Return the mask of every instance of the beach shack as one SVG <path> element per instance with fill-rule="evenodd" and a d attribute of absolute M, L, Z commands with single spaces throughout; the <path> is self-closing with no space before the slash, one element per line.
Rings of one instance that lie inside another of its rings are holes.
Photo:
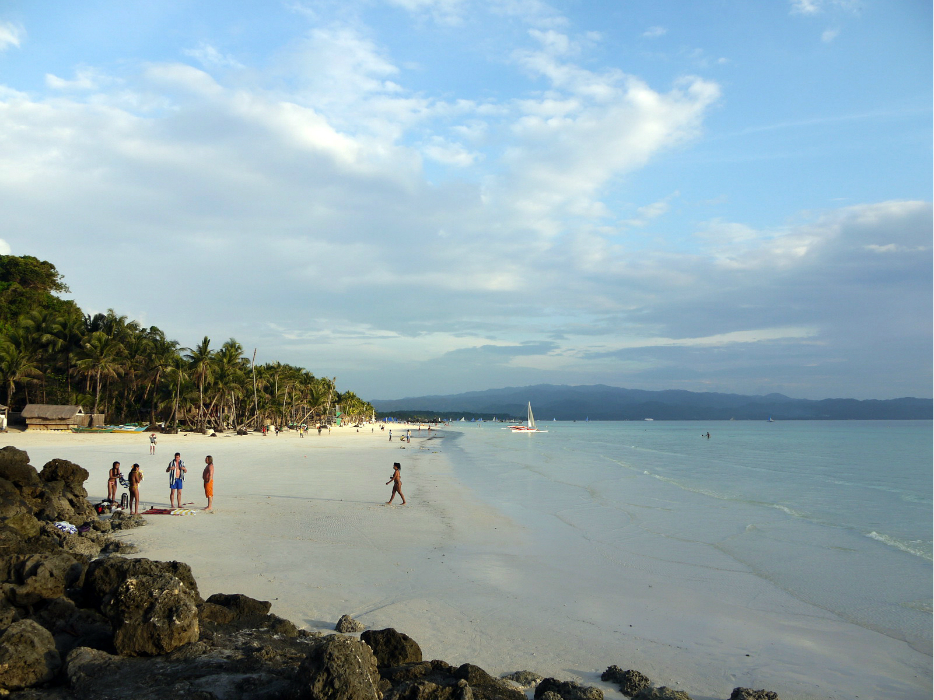
<path fill-rule="evenodd" d="M 70 405 L 27 404 L 21 414 L 27 425 L 27 430 L 70 430 L 75 428 L 90 427 L 104 423 L 102 414 L 95 415 L 85 414 L 82 406 Z"/>

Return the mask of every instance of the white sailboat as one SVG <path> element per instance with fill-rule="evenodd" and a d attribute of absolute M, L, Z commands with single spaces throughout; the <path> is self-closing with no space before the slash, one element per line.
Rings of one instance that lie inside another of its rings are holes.
<path fill-rule="evenodd" d="M 525 433 L 534 432 L 549 432 L 546 430 L 539 430 L 536 426 L 530 403 L 529 401 L 528 407 L 527 426 L 518 425 L 511 428 L 512 432 L 521 432 Z"/>

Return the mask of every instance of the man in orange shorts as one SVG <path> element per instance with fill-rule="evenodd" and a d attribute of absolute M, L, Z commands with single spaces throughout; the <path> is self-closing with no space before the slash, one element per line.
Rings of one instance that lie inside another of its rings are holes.
<path fill-rule="evenodd" d="M 206 508 L 204 510 L 213 512 L 213 489 L 214 467 L 213 459 L 210 455 L 205 458 L 206 465 L 202 475 L 204 483 L 204 491 L 208 501 Z"/>

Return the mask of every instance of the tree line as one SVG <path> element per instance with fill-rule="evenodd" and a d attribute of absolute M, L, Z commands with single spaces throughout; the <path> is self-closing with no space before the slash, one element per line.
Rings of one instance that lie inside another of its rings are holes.
<path fill-rule="evenodd" d="M 317 377 L 305 368 L 277 362 L 255 365 L 254 356 L 247 357 L 241 344 L 232 338 L 216 347 L 206 335 L 194 348 L 183 347 L 154 325 L 146 328 L 111 309 L 105 314 L 86 314 L 73 302 L 56 295 L 70 291 L 53 264 L 33 257 L 0 255 L 0 373 L 10 410 L 21 410 L 26 403 L 81 405 L 95 413 L 104 413 L 112 423 L 138 422 L 161 423 L 176 428 L 180 425 L 201 429 L 255 428 L 261 425 L 318 424 L 339 411 L 351 421 L 373 417 L 373 407 L 350 391 L 338 392 L 335 378 Z"/>

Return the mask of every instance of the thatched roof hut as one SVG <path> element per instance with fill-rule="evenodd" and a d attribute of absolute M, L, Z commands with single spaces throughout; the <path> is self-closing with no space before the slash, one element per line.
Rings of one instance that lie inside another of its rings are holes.
<path fill-rule="evenodd" d="M 78 427 L 87 427 L 91 421 L 92 416 L 84 413 L 83 407 L 76 405 L 27 404 L 21 415 L 26 421 L 28 430 L 68 430 Z"/>

